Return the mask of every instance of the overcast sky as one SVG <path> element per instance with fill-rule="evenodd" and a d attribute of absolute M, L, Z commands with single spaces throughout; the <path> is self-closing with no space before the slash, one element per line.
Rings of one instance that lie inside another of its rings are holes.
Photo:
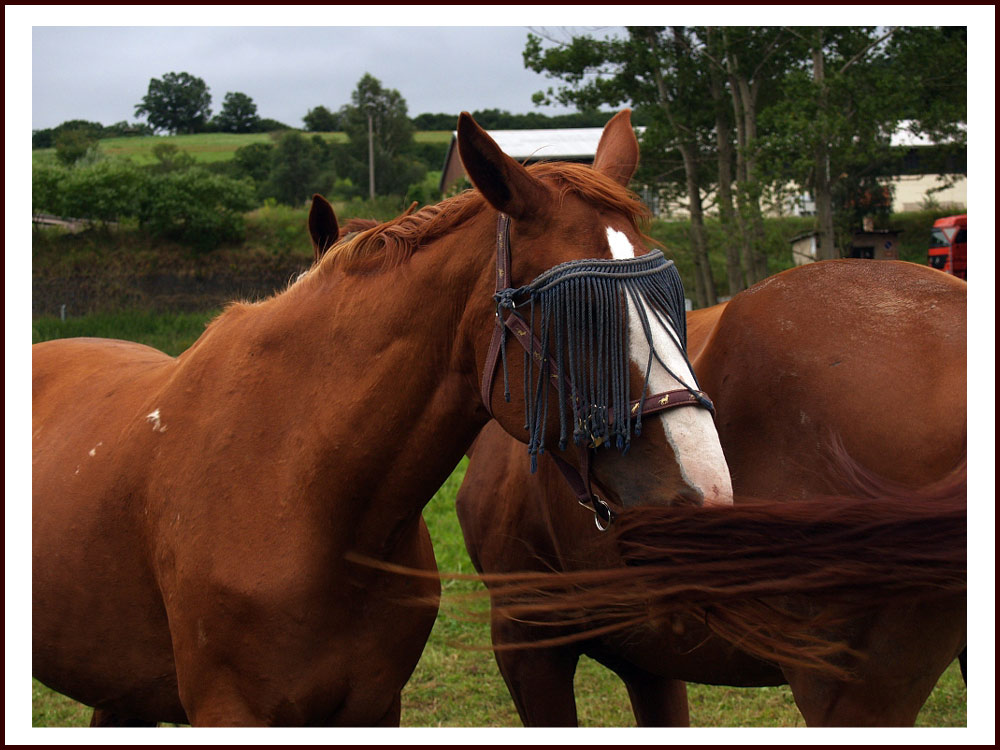
<path fill-rule="evenodd" d="M 348 102 L 357 82 L 367 72 L 404 96 L 410 115 L 496 108 L 518 113 L 537 111 L 553 114 L 567 110 L 559 107 L 536 108 L 530 96 L 554 82 L 525 68 L 521 57 L 530 30 L 566 35 L 567 26 L 599 35 L 614 34 L 624 23 L 820 23 L 933 22 L 916 16 L 916 10 L 896 7 L 891 13 L 823 6 L 813 10 L 768 6 L 749 7 L 605 6 L 241 6 L 237 14 L 231 6 L 58 6 L 58 12 L 47 6 L 7 6 L 5 12 L 29 23 L 13 33 L 8 23 L 7 39 L 21 51 L 13 70 L 20 72 L 30 65 L 31 129 L 54 127 L 65 120 L 82 119 L 108 124 L 138 120 L 134 113 L 152 78 L 183 71 L 202 78 L 211 89 L 213 114 L 219 112 L 226 92 L 244 92 L 256 102 L 259 115 L 299 128 L 308 109 L 321 104 L 334 111 Z"/>
<path fill-rule="evenodd" d="M 150 78 L 161 78 L 164 73 L 185 71 L 204 80 L 211 91 L 213 113 L 219 112 L 226 92 L 244 92 L 256 102 L 259 115 L 299 128 L 308 110 L 321 104 L 334 111 L 350 101 L 351 94 L 365 72 L 374 75 L 385 87 L 398 90 L 406 101 L 411 116 L 427 112 L 457 113 L 494 107 L 520 113 L 534 110 L 530 95 L 546 86 L 548 79 L 525 68 L 521 57 L 529 30 L 525 27 L 496 27 L 187 27 L 35 27 L 32 31 L 32 128 L 46 128 L 77 118 L 108 124 L 135 120 L 134 107 L 146 93 Z M 567 111 L 562 108 L 543 108 L 548 113 Z"/>

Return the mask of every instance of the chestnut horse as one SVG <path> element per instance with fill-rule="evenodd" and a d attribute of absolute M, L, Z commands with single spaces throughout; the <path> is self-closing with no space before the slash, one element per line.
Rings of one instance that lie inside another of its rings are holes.
<path fill-rule="evenodd" d="M 594 530 L 550 464 L 531 477 L 523 465 L 523 450 L 492 423 L 478 436 L 456 506 L 468 549 L 477 570 L 488 574 L 622 567 L 622 541 L 640 553 L 628 573 L 652 556 L 665 560 L 662 586 L 683 590 L 681 559 L 701 561 L 717 586 L 726 569 L 749 589 L 777 592 L 800 558 L 819 556 L 823 542 L 814 536 L 831 523 L 841 523 L 828 542 L 830 588 L 835 591 L 838 559 L 876 573 L 883 556 L 891 585 L 913 584 L 912 596 L 896 599 L 861 572 L 843 582 L 859 588 L 843 602 L 846 622 L 821 632 L 821 639 L 841 639 L 864 656 L 851 679 L 792 662 L 757 658 L 710 634 L 700 623 L 674 614 L 597 637 L 573 640 L 585 625 L 557 628 L 525 623 L 525 611 L 504 615 L 503 575 L 487 581 L 494 604 L 492 628 L 497 662 L 525 725 L 576 725 L 572 678 L 581 652 L 615 671 L 626 684 L 639 725 L 688 725 L 685 681 L 738 686 L 789 685 L 808 725 L 911 725 L 942 672 L 964 648 L 966 623 L 964 585 L 966 406 L 966 284 L 932 269 L 907 263 L 844 260 L 807 265 L 773 276 L 720 305 L 688 314 L 688 350 L 700 383 L 716 404 L 719 434 L 732 475 L 736 504 L 722 520 L 707 510 L 637 515 L 616 540 Z M 919 585 L 938 563 L 960 571 L 961 590 L 934 597 Z M 808 499 L 833 493 L 864 498 L 843 506 Z M 784 600 L 809 609 L 823 604 L 820 593 Z M 904 569 L 909 553 L 940 555 Z M 743 506 L 743 497 L 795 502 Z M 554 645 L 526 650 L 510 646 L 547 640 Z M 628 595 L 609 578 L 616 602 Z M 931 535 L 947 526 L 956 532 L 941 540 Z M 760 567 L 770 548 L 775 559 Z"/>
<path fill-rule="evenodd" d="M 520 441 L 541 440 L 617 506 L 688 500 L 731 503 L 728 474 L 712 418 L 701 408 L 675 410 L 633 440 L 628 456 L 611 450 L 587 468 L 570 446 L 560 450 L 561 424 L 555 407 L 525 431 L 525 364 L 515 355 L 497 360 L 497 225 L 500 211 L 510 254 L 504 286 L 527 283 L 560 264 L 594 258 L 613 265 L 617 253 L 643 248 L 641 202 L 625 188 L 639 157 L 627 110 L 611 119 L 604 131 L 593 167 L 549 163 L 526 169 L 506 155 L 467 113 L 458 120 L 458 147 L 475 190 L 361 233 L 333 249 L 285 291 L 256 304 L 233 304 L 177 359 L 133 342 L 71 338 L 33 346 L 33 675 L 50 687 L 98 710 L 96 724 L 187 723 L 195 725 L 398 725 L 401 689 L 419 659 L 436 614 L 437 580 L 417 582 L 350 562 L 358 556 L 433 572 L 437 568 L 420 512 L 491 417 Z M 316 246 L 328 245 L 338 233 L 332 215 L 310 223 Z M 624 370 L 632 394 L 648 385 L 634 364 Z M 687 385 L 658 370 L 647 381 L 666 388 Z M 426 603 L 420 608 L 403 601 L 415 594 Z M 660 255 L 659 271 L 676 273 Z M 500 381 L 510 382 L 511 398 L 507 402 Z"/>

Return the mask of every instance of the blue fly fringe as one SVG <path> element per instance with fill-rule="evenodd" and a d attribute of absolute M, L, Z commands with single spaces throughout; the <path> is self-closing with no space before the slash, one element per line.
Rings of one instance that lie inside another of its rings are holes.
<path fill-rule="evenodd" d="M 525 428 L 528 433 L 532 472 L 537 468 L 537 454 L 544 451 L 544 429 L 548 419 L 550 391 L 556 390 L 560 429 L 559 448 L 565 450 L 571 433 L 574 444 L 613 446 L 626 453 L 631 439 L 629 406 L 631 401 L 629 369 L 630 361 L 628 302 L 637 313 L 651 353 L 644 369 L 642 392 L 635 399 L 646 398 L 653 359 L 679 382 L 684 382 L 671 372 L 653 346 L 653 325 L 676 332 L 675 342 L 686 359 L 686 325 L 683 286 L 673 262 L 665 259 L 659 250 L 635 259 L 588 259 L 571 261 L 554 267 L 523 288 L 505 290 L 496 296 L 499 314 L 526 305 L 532 337 L 537 336 L 544 354 L 525 352 L 524 382 L 525 404 Z M 501 352 L 504 370 L 505 397 L 509 400 L 506 347 L 502 341 Z M 635 421 L 634 434 L 641 434 L 641 413 Z M 527 301 L 513 302 L 527 295 Z"/>

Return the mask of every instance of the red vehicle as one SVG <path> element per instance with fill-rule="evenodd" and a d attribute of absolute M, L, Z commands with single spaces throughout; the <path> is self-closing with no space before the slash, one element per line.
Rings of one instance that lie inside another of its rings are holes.
<path fill-rule="evenodd" d="M 933 225 L 930 247 L 928 251 L 928 263 L 933 267 L 960 278 L 966 281 L 967 214 L 939 218 Z"/>

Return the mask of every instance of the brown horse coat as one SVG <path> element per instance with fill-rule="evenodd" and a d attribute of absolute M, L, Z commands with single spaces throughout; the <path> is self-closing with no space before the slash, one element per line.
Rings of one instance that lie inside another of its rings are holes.
<path fill-rule="evenodd" d="M 95 723 L 172 721 L 204 725 L 397 724 L 400 691 L 416 664 L 436 615 L 437 581 L 412 581 L 347 561 L 351 554 L 433 572 L 436 563 L 419 513 L 490 417 L 478 389 L 495 320 L 494 285 L 497 211 L 511 216 L 512 275 L 526 282 L 564 260 L 611 257 L 607 234 L 611 229 L 639 248 L 641 204 L 621 183 L 634 171 L 639 149 L 625 111 L 607 124 L 594 170 L 578 165 L 544 164 L 528 170 L 506 156 L 466 113 L 459 119 L 459 149 L 477 190 L 367 230 L 331 252 L 286 291 L 254 305 L 235 304 L 214 321 L 191 348 L 175 359 L 136 343 L 88 339 L 46 342 L 33 347 L 32 565 L 33 673 L 43 683 L 99 710 Z M 649 500 L 665 503 L 677 493 L 682 473 L 662 432 L 650 428 L 629 457 L 595 464 L 594 473 L 615 503 L 636 503 L 635 482 L 656 488 Z M 515 436 L 523 439 L 523 395 L 518 388 L 509 404 L 493 389 L 491 414 Z M 337 234 L 333 214 L 316 213 L 310 226 L 318 259 Z M 511 361 L 511 383 L 521 383 L 522 366 Z M 422 608 L 399 601 L 414 595 L 425 599 Z"/>
<path fill-rule="evenodd" d="M 716 403 L 718 427 L 737 496 L 794 501 L 835 492 L 858 492 L 872 498 L 899 492 L 898 482 L 917 488 L 943 480 L 965 457 L 965 284 L 932 269 L 900 262 L 834 261 L 801 267 L 773 276 L 722 305 L 688 314 L 689 352 L 701 385 Z M 785 670 L 748 656 L 685 618 L 674 618 L 651 627 L 648 622 L 584 642 L 526 650 L 497 650 L 497 660 L 523 721 L 528 725 L 576 724 L 572 679 L 578 655 L 585 652 L 617 672 L 626 683 L 639 724 L 685 725 L 688 715 L 682 680 L 742 686 L 789 683 L 807 722 L 813 725 L 911 725 L 937 678 L 965 645 L 965 595 L 881 608 L 861 595 L 869 614 L 838 635 L 868 655 L 858 681 L 845 681 L 787 664 Z M 586 570 L 621 566 L 619 551 L 575 504 L 557 472 L 545 462 L 533 478 L 523 468 L 523 450 L 494 425 L 488 425 L 477 439 L 457 506 L 470 555 L 480 572 L 502 573 L 526 570 Z M 574 633 L 574 627 L 537 629 L 495 613 L 492 621 L 494 644 L 524 643 Z M 739 542 L 702 539 L 707 555 L 738 568 L 741 564 Z M 831 469 L 850 465 L 831 460 L 832 437 L 871 474 L 831 476 Z M 698 526 L 693 524 L 692 545 L 697 543 Z"/>

